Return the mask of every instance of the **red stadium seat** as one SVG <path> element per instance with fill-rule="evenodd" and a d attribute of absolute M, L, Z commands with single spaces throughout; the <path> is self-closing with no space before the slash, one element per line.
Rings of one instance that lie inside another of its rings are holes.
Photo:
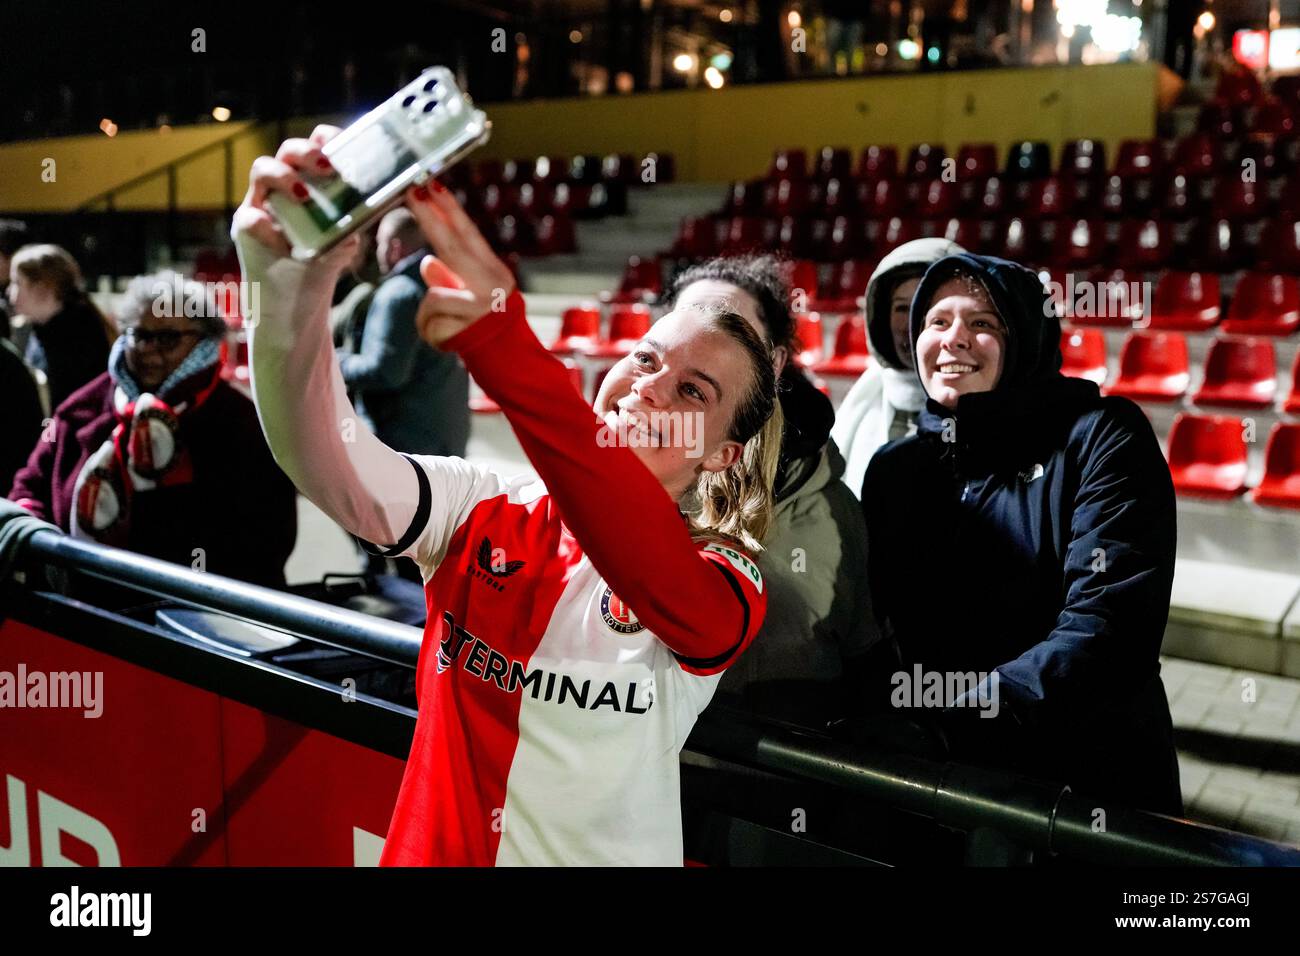
<path fill-rule="evenodd" d="M 757 217 L 733 217 L 729 222 L 727 234 L 723 242 L 722 251 L 723 255 L 738 255 L 758 252 L 764 249 L 775 229 L 769 230 L 768 220 Z"/>
<path fill-rule="evenodd" d="M 1039 243 L 1036 233 L 1027 220 L 1019 217 L 1013 217 L 1002 224 L 996 244 L 1000 247 L 999 256 L 1013 261 L 1029 264 L 1037 262 L 1039 258 Z"/>
<path fill-rule="evenodd" d="M 1106 234 L 1104 222 L 1097 220 L 1081 219 L 1063 220 L 1057 223 L 1053 252 L 1053 263 L 1066 268 L 1085 268 L 1099 263 L 1106 254 Z"/>
<path fill-rule="evenodd" d="M 865 212 L 870 218 L 884 219 L 898 215 L 903 212 L 906 199 L 906 192 L 903 183 L 890 180 L 881 180 L 869 186 L 865 191 L 862 204 Z"/>
<path fill-rule="evenodd" d="M 1287 336 L 1300 328 L 1300 286 L 1295 278 L 1275 273 L 1247 272 L 1242 275 L 1231 300 L 1227 317 L 1222 326 L 1223 332 L 1233 334 Z"/>
<path fill-rule="evenodd" d="M 1192 227 L 1182 253 L 1184 262 L 1188 268 L 1215 273 L 1228 273 L 1244 267 L 1251 255 L 1251 250 L 1245 245 L 1243 230 L 1228 219 L 1210 217 L 1197 220 Z"/>
<path fill-rule="evenodd" d="M 629 185 L 639 180 L 639 172 L 640 168 L 631 154 L 608 154 L 603 158 L 601 163 L 602 177 L 605 181 Z"/>
<path fill-rule="evenodd" d="M 1197 132 L 1220 141 L 1229 142 L 1237 140 L 1244 131 L 1241 122 L 1240 110 L 1221 100 L 1211 100 L 1202 105 L 1197 118 Z"/>
<path fill-rule="evenodd" d="M 833 353 L 831 357 L 814 365 L 813 370 L 816 375 L 838 377 L 857 377 L 865 371 L 869 357 L 865 319 L 862 313 L 855 313 L 842 318 L 836 331 Z"/>
<path fill-rule="evenodd" d="M 1255 265 L 1256 269 L 1293 274 L 1300 274 L 1300 218 L 1295 219 L 1275 219 L 1268 221 L 1260 234 Z"/>
<path fill-rule="evenodd" d="M 809 368 L 824 360 L 824 337 L 822 320 L 819 313 L 798 313 L 795 317 L 795 335 L 798 351 L 791 359 L 802 368 Z"/>
<path fill-rule="evenodd" d="M 906 243 L 922 237 L 920 224 L 916 219 L 909 217 L 896 216 L 891 218 L 882 225 L 876 238 L 875 245 L 876 252 L 882 257 L 894 249 Z"/>
<path fill-rule="evenodd" d="M 543 216 L 536 222 L 533 254 L 541 256 L 560 254 L 570 254 L 577 252 L 576 233 L 573 223 L 569 216 L 560 214 L 549 214 Z"/>
<path fill-rule="evenodd" d="M 1244 439 L 1242 421 L 1231 416 L 1205 416 L 1180 413 L 1175 417 L 1169 436 L 1169 467 L 1177 493 L 1229 500 L 1245 492 L 1247 471 L 1247 446 Z"/>
<path fill-rule="evenodd" d="M 961 198 L 961 183 L 934 178 L 923 188 L 917 213 L 921 218 L 938 219 L 948 218 L 958 211 Z"/>
<path fill-rule="evenodd" d="M 735 181 L 729 186 L 727 196 L 723 206 L 722 213 L 727 216 L 757 215 L 761 211 L 763 200 L 763 185 L 761 181 L 750 182 L 744 181 Z"/>
<path fill-rule="evenodd" d="M 1051 174 L 1051 157 L 1049 143 L 1024 141 L 1014 144 L 1010 149 L 1005 170 L 1006 177 L 1013 182 L 1022 182 L 1040 179 Z"/>
<path fill-rule="evenodd" d="M 852 177 L 852 160 L 850 151 L 846 148 L 824 146 L 818 152 L 814 171 L 817 178 L 823 181 L 833 179 L 846 180 Z"/>
<path fill-rule="evenodd" d="M 535 166 L 535 160 L 531 158 L 522 158 L 505 161 L 502 178 L 504 183 L 513 185 L 517 187 L 532 179 Z"/>
<path fill-rule="evenodd" d="M 533 175 L 534 181 L 554 184 L 562 181 L 568 176 L 569 162 L 568 157 L 556 156 L 541 156 L 535 160 Z"/>
<path fill-rule="evenodd" d="M 981 254 L 987 245 L 986 231 L 982 222 L 978 219 L 962 218 L 950 218 L 941 224 L 934 234 L 939 237 L 955 243 L 968 251 Z"/>
<path fill-rule="evenodd" d="M 787 215 L 801 215 L 806 213 L 810 205 L 809 183 L 803 180 L 787 178 L 769 182 L 764 191 L 763 198 L 763 211 L 765 215 L 779 217 Z"/>
<path fill-rule="evenodd" d="M 1161 204 L 1161 213 L 1163 217 L 1180 222 L 1201 214 L 1207 206 L 1202 196 L 1201 180 L 1191 178 L 1183 173 L 1176 173 L 1171 177 L 1166 185 Z"/>
<path fill-rule="evenodd" d="M 601 297 L 602 301 L 618 304 L 648 302 L 657 300 L 662 293 L 662 272 L 659 258 L 634 256 L 629 257 L 618 288 L 613 292 L 602 293 Z"/>
<path fill-rule="evenodd" d="M 791 301 L 795 302 L 794 311 L 799 312 L 808 311 L 807 302 L 815 298 L 819 286 L 817 265 L 813 261 L 799 259 L 786 261 L 781 264 L 780 270 L 791 297 Z"/>
<path fill-rule="evenodd" d="M 1221 313 L 1219 276 L 1214 273 L 1170 271 L 1161 275 L 1155 287 L 1149 322 L 1150 328 L 1177 330 L 1208 330 L 1218 323 Z"/>
<path fill-rule="evenodd" d="M 858 308 L 858 300 L 864 295 L 868 283 L 875 266 L 875 262 L 853 259 L 842 261 L 832 268 L 827 279 L 813 304 L 815 310 L 824 313 L 848 313 Z"/>
<path fill-rule="evenodd" d="M 1058 173 L 1063 177 L 1097 179 L 1103 177 L 1107 168 L 1104 141 L 1090 139 L 1070 140 L 1063 147 Z"/>
<path fill-rule="evenodd" d="M 1055 219 L 1067 214 L 1068 194 L 1059 178 L 1050 176 L 1034 182 L 1029 188 L 1024 207 L 1025 215 L 1030 218 L 1039 219 Z"/>
<path fill-rule="evenodd" d="M 1207 133 L 1191 133 L 1178 142 L 1173 159 L 1173 168 L 1175 172 L 1183 173 L 1190 178 L 1212 177 L 1218 174 L 1224 164 L 1222 147 Z"/>
<path fill-rule="evenodd" d="M 855 173 L 856 178 L 865 181 L 873 182 L 881 180 L 892 180 L 898 178 L 898 157 L 896 149 L 891 146 L 870 145 L 864 148 L 860 156 Z"/>
<path fill-rule="evenodd" d="M 857 213 L 860 207 L 860 202 L 857 186 L 851 179 L 832 178 L 826 180 L 822 192 L 822 205 L 827 215 L 832 216 L 845 213 Z"/>
<path fill-rule="evenodd" d="M 650 308 L 643 303 L 615 305 L 610 315 L 608 336 L 600 341 L 590 352 L 592 356 L 603 358 L 620 358 L 628 353 L 647 333 L 652 322 L 652 314 Z"/>
<path fill-rule="evenodd" d="M 803 149 L 782 149 L 775 151 L 771 165 L 768 171 L 768 179 L 775 180 L 784 178 L 807 179 L 807 157 Z"/>
<path fill-rule="evenodd" d="M 1104 335 L 1099 329 L 1067 329 L 1062 331 L 1061 344 L 1063 362 L 1061 371 L 1065 375 L 1089 380 L 1099 385 L 1103 384 L 1107 376 L 1106 344 Z"/>
<path fill-rule="evenodd" d="M 1288 414 L 1300 414 L 1300 353 L 1298 351 L 1291 370 L 1291 386 L 1288 394 L 1283 403 L 1283 410 Z"/>
<path fill-rule="evenodd" d="M 821 261 L 841 262 L 852 259 L 860 259 L 866 257 L 870 251 L 872 244 L 867 235 L 867 222 L 859 218 L 841 215 L 834 218 L 819 250 Z"/>
<path fill-rule="evenodd" d="M 1116 259 L 1122 268 L 1140 271 L 1160 269 L 1168 263 L 1173 251 L 1173 234 L 1168 223 L 1149 218 L 1145 219 L 1125 219 L 1121 222 Z"/>
<path fill-rule="evenodd" d="M 1212 215 L 1237 222 L 1257 220 L 1268 211 L 1269 203 L 1267 191 L 1263 183 L 1255 181 L 1244 181 L 1238 174 L 1221 178 L 1215 185 L 1212 206 Z"/>
<path fill-rule="evenodd" d="M 692 259 L 703 259 L 716 256 L 720 250 L 717 225 L 712 216 L 686 217 L 681 222 L 677 236 L 671 251 L 671 255 Z"/>
<path fill-rule="evenodd" d="M 940 145 L 925 143 L 915 145 L 909 155 L 905 176 L 906 179 L 923 182 L 941 176 L 946 153 L 944 147 Z"/>
<path fill-rule="evenodd" d="M 1242 144 L 1237 156 L 1236 166 L 1243 174 L 1250 170 L 1256 179 L 1267 179 L 1290 172 L 1292 165 L 1280 140 L 1273 137 L 1261 137 L 1249 140 Z"/>
<path fill-rule="evenodd" d="M 1003 179 L 999 177 L 991 177 L 972 188 L 972 200 L 969 208 L 972 216 L 983 218 L 995 218 L 1001 215 L 1008 206 L 1009 201 Z"/>
<path fill-rule="evenodd" d="M 819 246 L 817 230 L 822 227 L 824 220 L 817 220 L 804 216 L 785 216 L 779 220 L 775 234 L 771 241 L 774 248 L 784 256 L 794 258 L 817 257 Z"/>
<path fill-rule="evenodd" d="M 1296 130 L 1295 114 L 1291 105 L 1275 97 L 1264 97 L 1256 107 L 1251 124 L 1251 132 L 1256 135 L 1275 137 L 1285 137 L 1294 134 Z"/>
<path fill-rule="evenodd" d="M 559 355 L 589 352 L 599 344 L 601 319 L 600 310 L 595 304 L 567 308 L 562 314 L 560 335 L 548 348 L 553 353 Z"/>
<path fill-rule="evenodd" d="M 1088 272 L 1086 277 L 1089 287 L 1076 294 L 1075 313 L 1072 320 L 1075 324 L 1120 327 L 1130 327 L 1144 318 L 1150 308 L 1150 290 L 1142 272 L 1098 266 Z M 1092 301 L 1088 302 L 1088 293 L 1091 293 Z M 1084 308 L 1091 305 L 1086 314 Z"/>
<path fill-rule="evenodd" d="M 997 147 L 991 143 L 981 143 L 977 144 L 963 144 L 958 153 L 956 161 L 957 179 L 965 181 L 988 178 L 997 175 L 999 171 L 997 153 Z"/>
<path fill-rule="evenodd" d="M 1221 405 L 1257 408 L 1266 408 L 1272 405 L 1276 397 L 1276 365 L 1274 348 L 1272 339 L 1247 337 L 1243 338 L 1221 338 L 1213 341 L 1206 357 L 1204 382 L 1192 398 L 1196 405 Z"/>
<path fill-rule="evenodd" d="M 480 202 L 480 207 L 485 215 L 492 217 L 499 217 L 512 214 L 519 209 L 519 191 L 517 187 L 507 184 L 491 184 L 483 189 Z"/>
<path fill-rule="evenodd" d="M 1162 172 L 1164 164 L 1164 157 L 1159 140 L 1143 140 L 1127 139 L 1121 142 L 1113 173 L 1124 178 L 1150 177 L 1155 176 Z"/>
<path fill-rule="evenodd" d="M 1263 89 L 1259 80 L 1253 72 L 1244 66 L 1231 62 L 1220 74 L 1217 81 L 1214 98 L 1231 107 L 1247 107 L 1258 101 L 1263 95 Z"/>
<path fill-rule="evenodd" d="M 1121 349 L 1118 374 L 1113 383 L 1106 388 L 1106 394 L 1122 396 L 1136 400 L 1164 402 L 1176 400 L 1184 395 L 1190 384 L 1190 368 L 1186 338 L 1181 333 L 1133 331 L 1127 336 Z"/>
<path fill-rule="evenodd" d="M 483 159 L 475 162 L 473 168 L 473 184 L 481 189 L 491 185 L 503 183 L 503 162 L 496 159 Z"/>
<path fill-rule="evenodd" d="M 1251 499 L 1258 504 L 1277 507 L 1300 508 L 1300 424 L 1279 422 L 1274 424 L 1268 439 L 1265 455 L 1265 471 L 1259 486 L 1251 492 Z"/>

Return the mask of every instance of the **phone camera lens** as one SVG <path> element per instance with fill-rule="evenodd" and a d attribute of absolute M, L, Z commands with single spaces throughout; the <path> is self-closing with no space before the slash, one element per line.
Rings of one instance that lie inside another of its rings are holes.
<path fill-rule="evenodd" d="M 402 104 L 403 108 L 408 108 L 413 105 L 416 99 L 415 95 L 409 95 L 403 99 Z"/>
<path fill-rule="evenodd" d="M 430 100 L 426 102 L 423 108 L 423 112 L 428 113 L 432 112 L 435 108 L 437 104 L 435 100 Z"/>
<path fill-rule="evenodd" d="M 438 86 L 438 79 L 430 79 L 425 84 L 423 88 L 426 93 L 432 93 Z"/>

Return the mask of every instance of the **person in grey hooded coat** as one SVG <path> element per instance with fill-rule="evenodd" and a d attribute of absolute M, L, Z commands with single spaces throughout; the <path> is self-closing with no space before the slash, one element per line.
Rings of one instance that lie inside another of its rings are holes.
<path fill-rule="evenodd" d="M 843 481 L 857 497 L 860 493 L 866 469 L 876 451 L 888 442 L 915 433 L 917 418 L 927 398 L 915 374 L 908 328 L 908 319 L 912 297 L 925 270 L 936 260 L 965 251 L 960 246 L 941 238 L 918 239 L 901 245 L 884 258 L 873 273 L 866 290 L 865 313 L 869 343 L 874 360 L 855 383 L 838 408 L 831 435 L 846 461 Z"/>

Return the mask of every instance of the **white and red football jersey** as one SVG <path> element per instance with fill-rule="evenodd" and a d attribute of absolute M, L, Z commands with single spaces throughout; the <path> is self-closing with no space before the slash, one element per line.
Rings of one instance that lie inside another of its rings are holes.
<path fill-rule="evenodd" d="M 423 569 L 429 613 L 417 674 L 418 718 L 412 747 L 381 861 L 384 865 L 681 865 L 683 861 L 678 755 L 698 715 L 710 700 L 721 674 L 753 640 L 765 613 L 763 581 L 752 559 L 734 548 L 692 540 L 675 504 L 628 448 L 602 448 L 595 438 L 599 422 L 568 383 L 566 370 L 542 350 L 523 319 L 521 298 L 514 295 L 509 315 L 481 321 L 451 341 L 480 385 L 502 406 L 546 485 L 529 476 L 511 480 L 461 459 L 409 456 L 421 485 L 422 506 L 409 532 L 387 552 L 409 554 Z"/>

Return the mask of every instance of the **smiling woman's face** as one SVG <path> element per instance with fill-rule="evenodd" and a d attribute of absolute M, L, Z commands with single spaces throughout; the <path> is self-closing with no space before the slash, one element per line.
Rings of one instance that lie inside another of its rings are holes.
<path fill-rule="evenodd" d="M 970 280 L 958 278 L 944 283 L 935 293 L 916 344 L 916 354 L 923 384 L 929 397 L 948 408 L 955 408 L 961 395 L 993 390 L 1000 378 L 1004 360 L 1007 330 L 986 293 Z"/>
<path fill-rule="evenodd" d="M 605 376 L 594 406 L 613 433 L 640 436 L 627 443 L 675 499 L 693 484 L 700 470 L 721 471 L 733 463 L 744 446 L 728 437 L 738 405 L 753 386 L 753 373 L 744 349 L 714 324 L 711 315 L 695 309 L 679 309 L 659 319 L 644 339 Z"/>

